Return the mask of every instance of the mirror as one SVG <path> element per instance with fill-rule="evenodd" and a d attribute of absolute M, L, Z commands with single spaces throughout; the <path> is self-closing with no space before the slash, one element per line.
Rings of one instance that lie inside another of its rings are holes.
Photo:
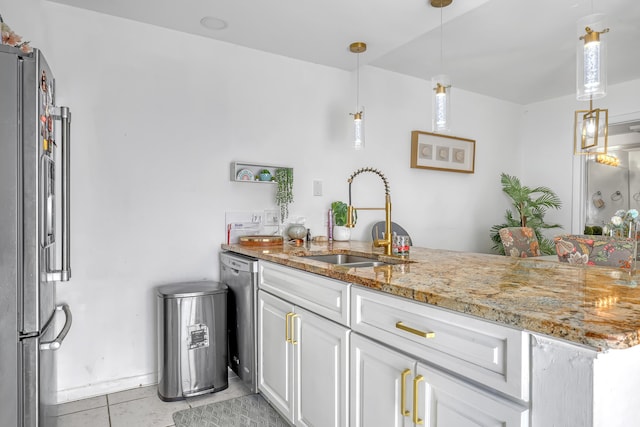
<path fill-rule="evenodd" d="M 585 182 L 586 190 L 582 192 L 584 198 L 582 205 L 585 216 L 584 226 L 602 226 L 608 223 L 616 211 L 621 209 L 626 210 L 633 208 L 640 210 L 640 120 L 614 124 L 609 126 L 609 145 L 608 154 L 617 157 L 620 164 L 616 166 L 600 163 L 590 156 L 585 161 Z"/>

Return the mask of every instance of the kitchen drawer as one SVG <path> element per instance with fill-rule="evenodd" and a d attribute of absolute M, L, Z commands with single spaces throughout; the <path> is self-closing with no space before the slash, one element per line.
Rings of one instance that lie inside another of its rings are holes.
<path fill-rule="evenodd" d="M 259 288 L 301 307 L 348 327 L 350 323 L 349 308 L 349 283 L 331 279 L 315 274 L 269 262 L 260 260 L 260 277 Z"/>
<path fill-rule="evenodd" d="M 524 401 L 529 401 L 529 333 L 440 308 L 353 285 L 351 289 L 352 307 L 351 319 L 353 331 L 384 343 L 425 361 Z"/>

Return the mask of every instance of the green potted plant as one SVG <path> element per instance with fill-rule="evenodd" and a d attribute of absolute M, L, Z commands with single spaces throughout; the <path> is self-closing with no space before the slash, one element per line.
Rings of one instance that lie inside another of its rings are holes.
<path fill-rule="evenodd" d="M 346 228 L 348 213 L 348 205 L 341 201 L 334 201 L 331 205 L 333 216 L 334 225 L 333 226 L 333 240 L 342 241 L 348 241 L 350 238 L 350 228 Z M 353 214 L 352 222 L 355 226 L 357 220 L 357 216 L 354 209 Z"/>
<path fill-rule="evenodd" d="M 276 195 L 275 194 L 276 203 L 280 209 L 281 217 L 281 222 L 284 223 L 288 216 L 289 212 L 288 210 L 289 204 L 293 202 L 293 168 L 277 168 L 274 173 L 274 177 L 277 184 Z"/>
<path fill-rule="evenodd" d="M 259 173 L 259 180 L 262 181 L 271 181 L 272 177 L 270 171 L 267 169 L 262 169 Z"/>
<path fill-rule="evenodd" d="M 531 188 L 522 185 L 519 178 L 502 173 L 501 177 L 502 191 L 510 197 L 515 213 L 510 208 L 505 211 L 505 223 L 494 225 L 490 230 L 490 236 L 493 243 L 492 249 L 498 253 L 504 255 L 505 251 L 499 235 L 499 230 L 506 227 L 529 227 L 533 229 L 538 240 L 541 253 L 547 255 L 555 254 L 555 245 L 553 241 L 543 236 L 541 230 L 546 229 L 561 228 L 560 224 L 545 224 L 544 215 L 549 208 L 558 209 L 563 205 L 554 191 L 547 187 L 539 187 Z"/>

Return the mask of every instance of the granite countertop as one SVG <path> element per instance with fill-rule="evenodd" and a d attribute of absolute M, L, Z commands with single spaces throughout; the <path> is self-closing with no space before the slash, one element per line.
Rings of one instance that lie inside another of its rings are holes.
<path fill-rule="evenodd" d="M 554 261 L 532 258 L 519 259 L 495 255 L 459 252 L 412 247 L 410 254 L 402 263 L 377 267 L 356 268 L 329 264 L 299 257 L 306 255 L 349 252 L 365 255 L 375 254 L 384 260 L 381 248 L 372 249 L 372 243 L 351 241 L 316 244 L 305 246 L 248 247 L 235 244 L 223 244 L 222 249 L 255 257 L 426 303 L 513 327 L 558 338 L 604 351 L 611 349 L 624 349 L 640 344 L 640 274 L 633 275 L 624 270 L 604 267 L 574 266 Z"/>

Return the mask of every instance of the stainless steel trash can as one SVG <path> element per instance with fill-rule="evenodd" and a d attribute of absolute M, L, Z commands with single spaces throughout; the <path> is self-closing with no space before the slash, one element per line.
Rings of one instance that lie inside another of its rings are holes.
<path fill-rule="evenodd" d="M 181 400 L 187 397 L 219 391 L 228 388 L 227 354 L 227 286 L 217 282 L 204 281 L 166 285 L 157 288 L 158 350 L 158 396 L 165 401 Z"/>

